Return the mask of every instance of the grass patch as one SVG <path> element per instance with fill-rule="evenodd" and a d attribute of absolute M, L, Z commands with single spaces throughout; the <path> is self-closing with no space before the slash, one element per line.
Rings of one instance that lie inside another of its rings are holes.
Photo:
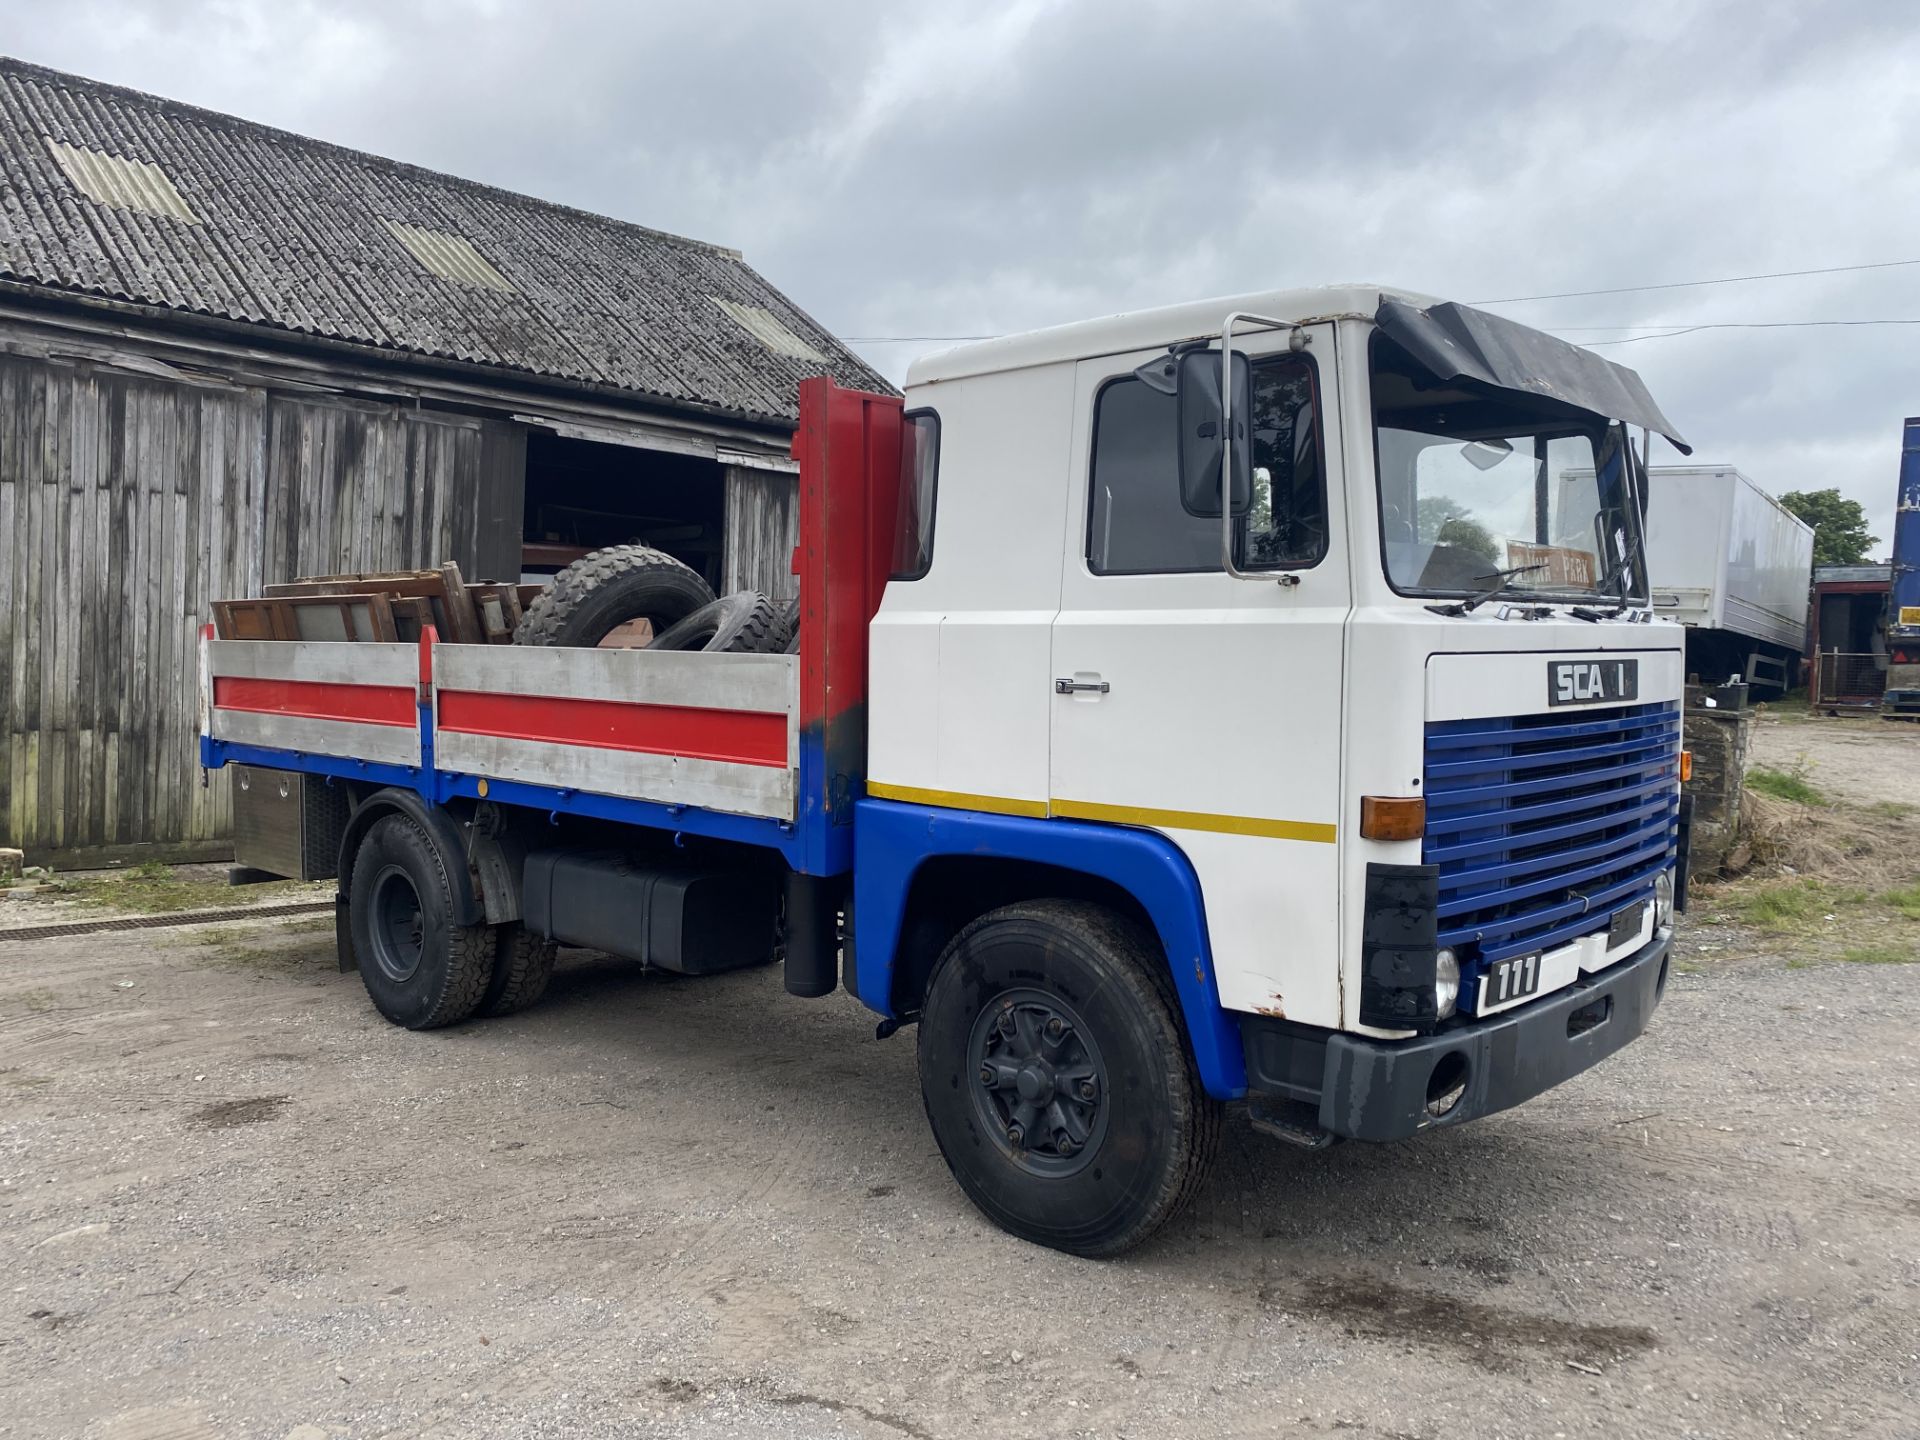
<path fill-rule="evenodd" d="M 1829 917 L 1864 904 L 1869 896 L 1862 890 L 1833 886 L 1817 880 L 1802 879 L 1768 886 L 1739 897 L 1730 907 L 1741 922 L 1760 930 L 1778 934 L 1814 934 L 1823 929 Z"/>
<path fill-rule="evenodd" d="M 1852 947 L 1843 950 L 1839 957 L 1842 961 L 1860 964 L 1913 964 L 1919 957 L 1912 946 L 1889 943 L 1878 943 Z"/>
<path fill-rule="evenodd" d="M 1879 898 L 1882 903 L 1894 909 L 1906 919 L 1920 921 L 1920 881 L 1909 885 L 1884 892 Z"/>
<path fill-rule="evenodd" d="M 1864 813 L 1880 818 L 1893 819 L 1906 818 L 1916 813 L 1920 808 L 1908 802 L 1881 799 L 1864 807 Z"/>
<path fill-rule="evenodd" d="M 1756 765 L 1747 771 L 1745 782 L 1748 788 L 1776 798 L 1810 806 L 1823 806 L 1829 803 L 1824 793 L 1807 781 L 1803 774 L 1793 771 L 1784 771 Z"/>
<path fill-rule="evenodd" d="M 134 914 L 154 914 L 206 909 L 219 909 L 266 898 L 292 898 L 308 889 L 293 882 L 270 882 L 248 888 L 244 896 L 222 878 L 181 877 L 164 862 L 148 861 L 117 875 L 63 878 L 59 883 L 59 895 L 91 908 Z"/>

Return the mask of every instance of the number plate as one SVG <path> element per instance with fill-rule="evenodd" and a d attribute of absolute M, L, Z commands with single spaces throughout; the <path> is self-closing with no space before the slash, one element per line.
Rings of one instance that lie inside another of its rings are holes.
<path fill-rule="evenodd" d="M 1585 704 L 1629 702 L 1638 699 L 1638 658 L 1557 661 L 1548 662 L 1548 707 Z"/>
<path fill-rule="evenodd" d="M 1607 937 L 1607 949 L 1610 951 L 1637 938 L 1640 933 L 1646 912 L 1651 902 L 1643 901 L 1615 913 L 1610 922 Z"/>
<path fill-rule="evenodd" d="M 1483 976 L 1481 997 L 1477 1009 L 1483 1011 L 1501 1006 L 1536 993 L 1540 982 L 1540 954 L 1534 953 L 1500 960 L 1491 965 Z"/>

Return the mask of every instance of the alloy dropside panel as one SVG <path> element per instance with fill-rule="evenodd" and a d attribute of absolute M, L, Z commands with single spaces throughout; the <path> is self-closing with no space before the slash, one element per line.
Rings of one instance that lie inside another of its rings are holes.
<path fill-rule="evenodd" d="M 866 630 L 888 578 L 897 516 L 901 404 L 897 398 L 843 390 L 820 378 L 801 386 L 801 424 L 792 449 L 800 462 L 801 540 L 794 559 L 803 597 L 799 655 L 752 655 L 441 644 L 431 628 L 414 644 L 218 640 L 202 631 L 202 765 L 242 762 L 368 784 L 402 785 L 434 804 L 467 797 L 774 848 L 801 872 L 829 876 L 852 868 L 852 803 L 865 786 Z"/>

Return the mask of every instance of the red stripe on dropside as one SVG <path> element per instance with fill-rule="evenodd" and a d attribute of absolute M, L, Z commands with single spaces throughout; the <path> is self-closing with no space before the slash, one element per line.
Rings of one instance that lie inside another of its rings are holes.
<path fill-rule="evenodd" d="M 594 747 L 783 768 L 788 764 L 787 716 L 780 714 L 571 698 L 450 691 L 439 691 L 438 729 L 449 732 Z"/>
<path fill-rule="evenodd" d="M 221 709 L 413 728 L 419 723 L 413 687 L 282 680 L 220 675 L 213 680 L 213 707 Z"/>

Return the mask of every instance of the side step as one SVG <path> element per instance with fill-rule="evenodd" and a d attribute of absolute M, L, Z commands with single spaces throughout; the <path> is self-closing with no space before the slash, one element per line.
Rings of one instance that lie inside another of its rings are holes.
<path fill-rule="evenodd" d="M 1250 1120 L 1254 1129 L 1273 1138 L 1309 1150 L 1323 1150 L 1336 1143 L 1340 1138 L 1319 1124 L 1316 1106 L 1302 1100 L 1265 1095 L 1251 1095 L 1249 1099 Z"/>

